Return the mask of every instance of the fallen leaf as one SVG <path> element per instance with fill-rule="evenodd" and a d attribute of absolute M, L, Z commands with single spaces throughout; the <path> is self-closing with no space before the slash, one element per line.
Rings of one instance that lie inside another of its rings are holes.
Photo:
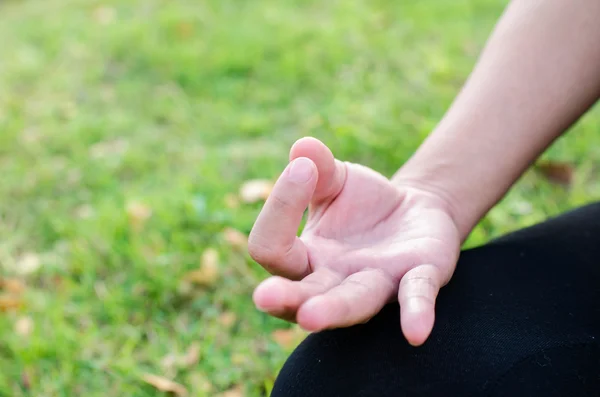
<path fill-rule="evenodd" d="M 208 248 L 203 253 L 201 259 L 201 265 L 199 269 L 189 272 L 185 275 L 184 280 L 195 284 L 206 286 L 212 286 L 219 277 L 219 267 L 218 263 L 219 261 L 218 252 L 212 248 Z"/>
<path fill-rule="evenodd" d="M 91 218 L 95 215 L 95 211 L 93 207 L 92 206 L 88 204 L 84 204 L 75 209 L 75 214 L 78 218 L 83 219 L 87 219 Z"/>
<path fill-rule="evenodd" d="M 536 165 L 537 170 L 547 179 L 552 182 L 566 186 L 568 186 L 572 184 L 574 177 L 575 170 L 572 164 L 564 162 L 547 161 L 545 162 L 541 162 Z"/>
<path fill-rule="evenodd" d="M 231 312 L 225 312 L 220 315 L 219 314 L 218 320 L 219 324 L 228 329 L 232 327 L 236 320 L 236 316 L 235 313 Z"/>
<path fill-rule="evenodd" d="M 22 275 L 26 275 L 31 274 L 35 272 L 40 268 L 41 264 L 40 258 L 37 254 L 33 253 L 26 253 L 19 259 L 16 265 L 16 269 L 18 273 Z"/>
<path fill-rule="evenodd" d="M 226 228 L 223 232 L 224 240 L 234 249 L 240 251 L 245 251 L 247 247 L 248 239 L 246 235 L 239 231 L 235 229 L 231 228 Z"/>
<path fill-rule="evenodd" d="M 15 332 L 20 336 L 26 337 L 30 335 L 33 330 L 34 326 L 34 323 L 31 317 L 21 317 L 16 321 L 15 326 Z"/>
<path fill-rule="evenodd" d="M 25 390 L 29 390 L 31 389 L 32 381 L 32 377 L 31 373 L 32 373 L 31 369 L 25 368 L 27 369 L 24 369 L 21 375 L 21 382 L 22 386 Z"/>
<path fill-rule="evenodd" d="M 142 377 L 143 381 L 149 384 L 154 387 L 158 390 L 164 392 L 168 392 L 173 393 L 177 396 L 181 397 L 189 395 L 186 388 L 180 384 L 161 376 L 150 374 L 144 374 Z"/>
<path fill-rule="evenodd" d="M 285 329 L 279 329 L 272 332 L 271 336 L 274 341 L 283 348 L 288 350 L 298 345 L 305 336 L 305 332 L 298 328 L 287 328 Z"/>
<path fill-rule="evenodd" d="M 130 224 L 134 229 L 141 229 L 145 223 L 152 215 L 152 210 L 147 206 L 139 202 L 130 202 L 126 209 Z"/>
<path fill-rule="evenodd" d="M 0 296 L 0 311 L 4 312 L 16 309 L 22 306 L 22 301 L 18 298 L 14 296 L 8 295 L 2 295 L 4 296 Z"/>
<path fill-rule="evenodd" d="M 246 203 L 254 203 L 260 201 L 265 201 L 268 197 L 272 190 L 274 185 L 272 181 L 268 180 L 260 179 L 246 181 L 240 188 L 239 194 L 242 201 Z"/>
<path fill-rule="evenodd" d="M 238 197 L 233 194 L 229 194 L 225 195 L 224 199 L 226 207 L 230 208 L 231 209 L 235 209 L 239 208 L 240 203 L 239 202 Z"/>
<path fill-rule="evenodd" d="M 190 346 L 185 354 L 180 358 L 180 362 L 183 367 L 191 367 L 195 365 L 199 362 L 200 354 L 200 344 L 197 342 L 193 342 Z"/>
<path fill-rule="evenodd" d="M 219 397 L 242 397 L 244 396 L 244 392 L 242 386 L 238 385 L 233 388 L 220 394 Z"/>
<path fill-rule="evenodd" d="M 0 289 L 13 294 L 19 294 L 23 293 L 25 289 L 25 285 L 21 280 L 15 279 L 10 279 L 6 278 L 8 279 L 0 279 Z"/>
<path fill-rule="evenodd" d="M 102 25 L 107 25 L 115 21 L 116 13 L 113 8 L 106 6 L 99 6 L 94 10 L 93 15 L 95 21 Z"/>
<path fill-rule="evenodd" d="M 180 22 L 177 26 L 177 30 L 180 37 L 183 38 L 188 38 L 193 35 L 194 29 L 193 25 L 191 23 L 187 22 Z"/>

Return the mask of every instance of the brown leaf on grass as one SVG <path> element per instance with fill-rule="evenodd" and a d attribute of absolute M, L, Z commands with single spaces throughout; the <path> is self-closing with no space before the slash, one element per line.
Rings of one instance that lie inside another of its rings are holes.
<path fill-rule="evenodd" d="M 187 396 L 188 392 L 186 388 L 180 384 L 173 381 L 164 377 L 152 374 L 145 374 L 141 377 L 143 381 L 149 384 L 158 390 L 163 392 L 174 393 L 176 396 L 181 397 Z"/>
<path fill-rule="evenodd" d="M 219 397 L 242 397 L 245 395 L 242 386 L 238 385 L 220 394 Z"/>
<path fill-rule="evenodd" d="M 274 184 L 272 181 L 263 179 L 257 179 L 253 180 L 250 180 L 244 183 L 240 188 L 239 194 L 241 199 L 245 203 L 253 203 L 266 200 L 270 194 L 273 188 Z"/>
<path fill-rule="evenodd" d="M 34 323 L 31 317 L 21 317 L 16 321 L 15 326 L 15 331 L 17 335 L 25 337 L 29 336 L 33 330 L 34 326 Z"/>
<path fill-rule="evenodd" d="M 139 202 L 131 202 L 127 204 L 126 210 L 130 224 L 133 228 L 138 230 L 141 229 L 146 222 L 152 215 L 152 210 L 147 206 Z"/>
<path fill-rule="evenodd" d="M 199 362 L 200 356 L 200 344 L 197 342 L 193 342 L 189 347 L 185 354 L 180 357 L 180 364 L 184 367 L 190 367 L 194 366 Z"/>
<path fill-rule="evenodd" d="M 236 316 L 235 313 L 231 312 L 225 312 L 220 315 L 219 314 L 218 320 L 219 324 L 228 329 L 232 327 L 236 320 Z"/>
<path fill-rule="evenodd" d="M 214 284 L 219 277 L 219 259 L 218 252 L 212 248 L 208 248 L 203 253 L 201 259 L 201 264 L 199 269 L 188 272 L 184 277 L 184 281 L 205 286 L 210 286 Z"/>
<path fill-rule="evenodd" d="M 19 294 L 23 293 L 25 289 L 25 285 L 21 280 L 17 279 L 12 279 L 6 278 L 4 279 L 0 279 L 0 289 L 13 294 Z"/>
<path fill-rule="evenodd" d="M 177 31 L 180 38 L 188 38 L 192 36 L 194 32 L 194 27 L 191 23 L 187 22 L 180 22 L 177 26 Z"/>
<path fill-rule="evenodd" d="M 12 295 L 0 295 L 0 312 L 5 312 L 13 310 L 20 308 L 23 304 L 23 303 L 20 298 L 17 297 Z"/>
<path fill-rule="evenodd" d="M 93 17 L 96 22 L 102 25 L 106 25 L 110 24 L 115 21 L 116 14 L 115 9 L 107 6 L 98 6 L 93 12 Z"/>
<path fill-rule="evenodd" d="M 229 194 L 225 195 L 224 200 L 226 207 L 231 209 L 235 209 L 239 208 L 240 203 L 238 197 L 233 194 Z"/>
<path fill-rule="evenodd" d="M 75 209 L 75 216 L 81 219 L 88 219 L 92 218 L 95 214 L 95 210 L 92 206 L 88 204 L 85 204 L 80 206 Z"/>
<path fill-rule="evenodd" d="M 279 329 L 272 332 L 271 336 L 274 341 L 283 348 L 288 350 L 298 345 L 304 337 L 306 333 L 299 328 L 295 327 L 293 328 Z"/>
<path fill-rule="evenodd" d="M 38 255 L 30 252 L 25 254 L 21 256 L 16 264 L 16 269 L 15 269 L 18 273 L 22 275 L 26 275 L 31 274 L 35 272 L 39 269 L 41 265 L 41 261 Z"/>
<path fill-rule="evenodd" d="M 223 232 L 223 236 L 225 241 L 230 245 L 230 247 L 237 251 L 245 251 L 247 247 L 248 241 L 248 237 L 244 234 L 236 229 L 230 228 L 226 228 Z"/>
<path fill-rule="evenodd" d="M 537 170 L 547 179 L 551 182 L 563 185 L 564 186 L 570 186 L 573 182 L 575 170 L 572 164 L 564 162 L 548 161 L 544 161 L 546 162 L 541 162 L 536 165 Z"/>
<path fill-rule="evenodd" d="M 31 369 L 27 368 L 25 368 L 22 373 L 21 376 L 21 381 L 22 387 L 26 390 L 30 390 L 32 385 L 32 373 Z"/>

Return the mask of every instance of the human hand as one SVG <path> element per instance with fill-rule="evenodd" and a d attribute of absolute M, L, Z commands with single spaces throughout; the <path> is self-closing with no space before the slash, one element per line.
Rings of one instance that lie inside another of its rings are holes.
<path fill-rule="evenodd" d="M 401 328 L 409 343 L 416 346 L 424 343 L 433 328 L 435 313 L 435 302 L 439 289 L 448 282 L 454 271 L 460 250 L 461 239 L 447 202 L 436 194 L 416 187 L 395 185 L 382 175 L 364 166 L 338 161 L 324 144 L 313 138 L 303 138 L 294 144 L 290 152 L 290 163 L 280 177 L 257 219 L 249 238 L 249 252 L 253 258 L 275 276 L 268 278 L 256 288 L 253 298 L 258 308 L 274 316 L 295 322 L 308 331 L 345 327 L 366 322 L 380 311 L 385 304 L 397 299 L 401 309 Z M 302 236 L 296 237 L 306 207 L 310 210 Z"/>

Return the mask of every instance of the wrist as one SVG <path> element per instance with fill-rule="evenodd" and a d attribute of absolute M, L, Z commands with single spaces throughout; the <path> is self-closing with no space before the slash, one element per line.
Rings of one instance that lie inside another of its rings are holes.
<path fill-rule="evenodd" d="M 396 186 L 402 189 L 406 188 L 415 189 L 425 192 L 436 197 L 454 222 L 460 235 L 461 242 L 465 241 L 472 230 L 486 211 L 480 210 L 478 205 L 472 200 L 465 199 L 460 193 L 460 186 L 451 178 L 441 178 L 435 175 L 428 175 L 424 173 L 417 174 L 400 169 L 390 181 Z"/>

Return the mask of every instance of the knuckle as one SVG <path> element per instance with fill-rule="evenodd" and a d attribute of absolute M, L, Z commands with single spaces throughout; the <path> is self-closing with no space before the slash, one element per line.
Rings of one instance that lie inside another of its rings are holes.
<path fill-rule="evenodd" d="M 253 239 L 249 240 L 248 247 L 248 252 L 251 257 L 257 262 L 262 265 L 270 265 L 276 262 L 280 259 L 280 255 L 276 252 L 269 248 L 263 244 Z"/>
<path fill-rule="evenodd" d="M 401 285 L 412 284 L 414 285 L 417 284 L 425 286 L 429 286 L 433 288 L 438 288 L 437 282 L 435 281 L 433 277 L 429 276 L 415 275 L 408 275 L 401 279 Z"/>
<path fill-rule="evenodd" d="M 291 197 L 287 194 L 272 194 L 272 199 L 271 203 L 273 208 L 277 211 L 292 207 L 293 205 L 293 198 Z"/>

